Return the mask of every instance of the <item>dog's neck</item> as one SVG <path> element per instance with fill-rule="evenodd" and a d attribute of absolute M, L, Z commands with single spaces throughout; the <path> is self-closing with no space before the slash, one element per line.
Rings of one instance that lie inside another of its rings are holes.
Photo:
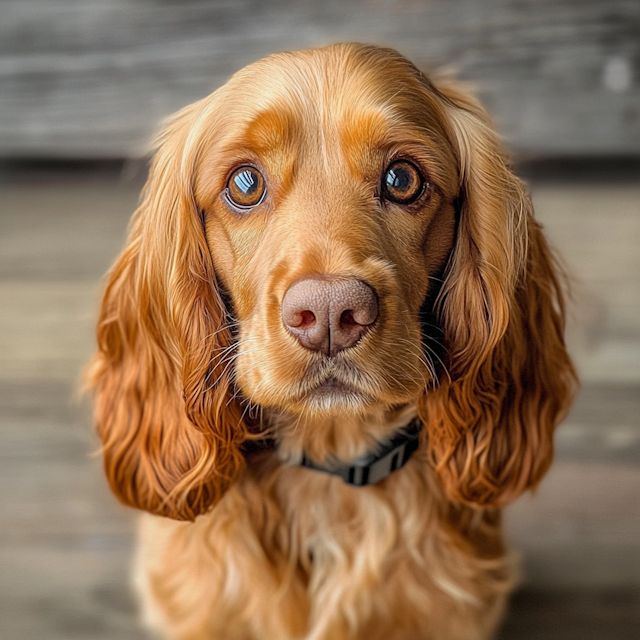
<path fill-rule="evenodd" d="M 416 416 L 415 404 L 409 404 L 398 408 L 388 409 L 376 409 L 365 414 L 345 413 L 336 415 L 314 416 L 300 416 L 288 414 L 272 415 L 272 426 L 278 443 L 278 451 L 281 458 L 293 463 L 300 463 L 304 456 L 320 464 L 332 459 L 347 462 L 363 457 L 380 443 L 411 422 Z"/>

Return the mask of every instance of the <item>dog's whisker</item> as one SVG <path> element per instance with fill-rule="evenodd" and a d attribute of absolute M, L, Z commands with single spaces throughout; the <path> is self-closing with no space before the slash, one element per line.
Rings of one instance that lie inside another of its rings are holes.
<path fill-rule="evenodd" d="M 223 361 L 219 363 L 219 366 L 223 366 L 223 370 L 219 374 L 215 381 L 207 388 L 207 392 L 215 387 L 220 381 L 227 374 L 234 363 L 240 356 L 246 355 L 258 349 L 257 346 L 230 355 Z M 206 382 L 215 369 L 216 368 L 211 368 L 205 379 Z"/>

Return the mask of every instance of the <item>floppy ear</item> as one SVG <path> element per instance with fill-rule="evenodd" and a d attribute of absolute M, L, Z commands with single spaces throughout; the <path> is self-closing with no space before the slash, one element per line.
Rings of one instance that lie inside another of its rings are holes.
<path fill-rule="evenodd" d="M 553 457 L 553 429 L 569 407 L 576 385 L 576 376 L 564 343 L 565 308 L 560 273 L 539 224 L 534 220 L 531 202 L 519 180 L 511 173 L 500 145 L 482 108 L 472 99 L 451 88 L 441 89 L 459 162 L 461 207 L 456 242 L 436 308 L 447 344 L 449 377 L 445 373 L 438 388 L 427 392 L 419 401 L 419 410 L 428 430 L 428 449 L 449 499 L 480 505 L 499 505 L 509 502 L 525 490 L 534 487 L 548 469 Z"/>
<path fill-rule="evenodd" d="M 239 448 L 246 434 L 238 405 L 232 400 L 229 367 L 225 367 L 224 350 L 232 344 L 225 307 L 217 289 L 217 284 L 200 217 L 191 194 L 192 152 L 189 148 L 189 130 L 199 107 L 198 103 L 177 114 L 161 136 L 159 149 L 153 162 L 141 205 L 134 215 L 127 245 L 109 274 L 97 331 L 98 351 L 89 369 L 89 385 L 94 388 L 97 431 L 103 443 L 104 465 L 112 489 L 123 503 L 171 518 L 189 520 L 211 507 L 238 475 L 244 464 Z"/>

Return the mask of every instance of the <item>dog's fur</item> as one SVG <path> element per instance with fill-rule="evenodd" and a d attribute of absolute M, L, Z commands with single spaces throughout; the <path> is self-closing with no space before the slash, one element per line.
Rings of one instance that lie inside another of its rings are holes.
<path fill-rule="evenodd" d="M 96 394 L 96 413 L 108 480 L 121 501 L 152 513 L 143 517 L 137 572 L 148 621 L 171 639 L 478 640 L 491 637 L 515 577 L 501 534 L 499 508 L 538 483 L 552 461 L 553 429 L 570 404 L 576 378 L 563 341 L 564 305 L 558 271 L 522 185 L 512 173 L 487 116 L 475 100 L 448 83 L 434 84 L 394 50 L 348 44 L 272 56 L 240 71 L 224 87 L 175 115 L 163 130 L 141 204 L 134 217 L 128 244 L 110 273 L 98 329 L 99 349 L 89 374 Z M 331 357 L 303 348 L 282 324 L 280 305 L 289 286 L 303 277 L 326 275 L 362 279 L 376 290 L 380 312 L 375 326 L 354 346 Z M 368 452 L 418 414 L 423 422 L 420 447 L 407 465 L 376 485 L 357 489 L 330 475 L 297 465 L 303 454 L 319 462 L 332 457 L 347 461 Z M 407 207 L 384 200 L 380 179 L 390 161 L 409 158 L 428 180 L 427 194 Z M 260 169 L 269 187 L 264 201 L 247 213 L 235 212 L 223 195 L 231 170 L 246 162 Z M 314 392 L 329 376 L 346 386 L 327 395 Z M 268 433 L 272 447 L 257 441 Z"/>

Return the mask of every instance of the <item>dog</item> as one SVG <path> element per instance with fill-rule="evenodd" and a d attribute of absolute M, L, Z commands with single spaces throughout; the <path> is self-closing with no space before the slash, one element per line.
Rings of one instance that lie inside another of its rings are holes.
<path fill-rule="evenodd" d="M 514 176 L 487 114 L 473 97 L 448 81 L 432 81 L 396 51 L 357 44 L 344 44 L 274 55 L 242 69 L 214 93 L 174 115 L 162 130 L 140 205 L 134 215 L 127 244 L 108 276 L 97 332 L 98 350 L 89 370 L 106 477 L 122 503 L 144 510 L 135 572 L 146 624 L 172 640 L 383 640 L 480 640 L 492 637 L 518 574 L 501 532 L 500 508 L 539 482 L 552 461 L 554 428 L 569 408 L 577 380 L 564 340 L 564 280 L 521 182 Z"/>

